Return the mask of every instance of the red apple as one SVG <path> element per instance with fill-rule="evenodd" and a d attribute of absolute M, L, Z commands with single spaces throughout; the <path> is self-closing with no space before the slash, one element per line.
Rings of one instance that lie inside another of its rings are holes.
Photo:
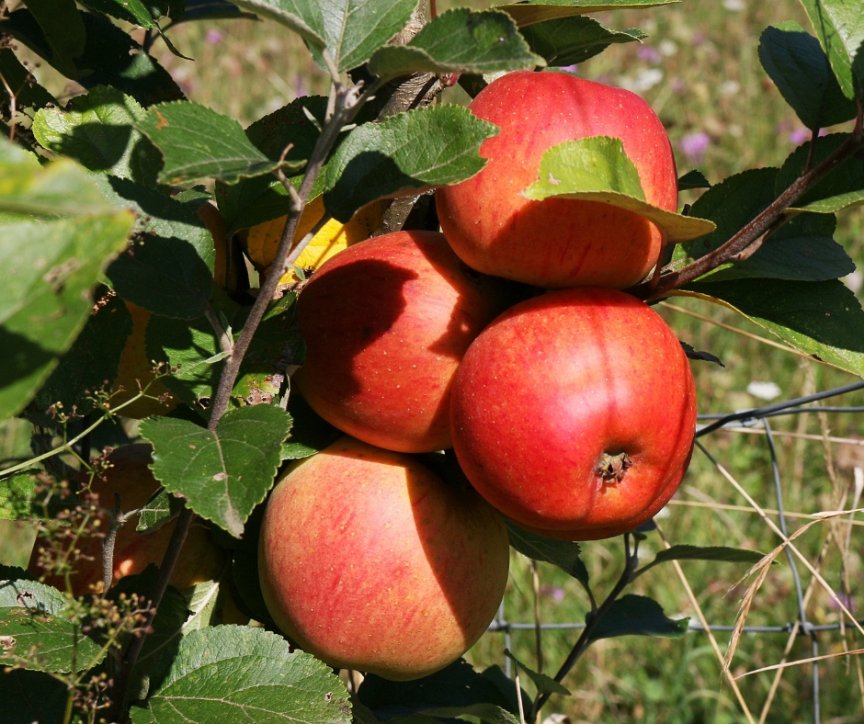
<path fill-rule="evenodd" d="M 442 230 L 459 257 L 479 271 L 547 288 L 581 286 L 628 287 L 643 278 L 656 263 L 665 237 L 655 224 L 632 212 L 597 202 L 558 198 L 530 201 L 521 193 L 538 179 L 541 156 L 551 147 L 569 141 L 594 136 L 607 136 L 620 139 L 626 152 L 636 166 L 647 202 L 669 211 L 677 211 L 677 179 L 672 149 L 662 122 L 642 98 L 626 90 L 582 79 L 568 73 L 520 71 L 501 76 L 481 91 L 469 105 L 475 115 L 500 127 L 500 133 L 481 144 L 480 155 L 488 161 L 480 172 L 464 182 L 437 190 L 436 202 Z"/>
<path fill-rule="evenodd" d="M 469 487 L 447 483 L 414 457 L 378 449 L 346 436 L 293 468 L 275 488 L 267 504 L 260 535 L 259 570 L 264 601 L 277 626 L 298 645 L 335 667 L 350 668 L 396 680 L 414 679 L 433 673 L 459 658 L 486 631 L 502 599 L 508 572 L 508 536 L 501 517 Z"/>
<path fill-rule="evenodd" d="M 107 457 L 108 468 L 90 483 L 89 476 L 82 475 L 79 483 L 87 485 L 98 498 L 98 506 L 92 523 L 93 531 L 85 531 L 75 544 L 82 555 L 74 565 L 69 577 L 72 594 L 79 595 L 103 591 L 102 562 L 102 542 L 110 523 L 110 514 L 116 504 L 123 513 L 140 509 L 160 487 L 149 468 L 151 461 L 151 447 L 145 444 L 130 444 L 114 449 Z M 162 561 L 175 524 L 171 522 L 147 534 L 134 530 L 138 520 L 136 514 L 119 528 L 114 544 L 112 570 L 114 583 L 125 576 L 140 573 L 150 564 L 159 565 Z M 200 522 L 196 522 L 190 530 L 170 582 L 176 588 L 185 589 L 202 582 L 219 578 L 226 563 L 224 551 L 212 542 L 208 529 Z M 55 539 L 60 549 L 52 547 L 50 534 L 41 534 L 35 541 L 28 567 L 31 573 L 62 590 L 66 589 L 65 576 L 44 568 L 45 548 L 56 551 L 48 556 L 54 558 L 67 547 L 67 539 Z M 95 530 L 100 536 L 91 535 Z"/>
<path fill-rule="evenodd" d="M 347 248 L 323 265 L 300 294 L 297 309 L 299 328 L 306 342 L 307 358 L 295 378 L 298 389 L 317 413 L 342 431 L 375 446 L 402 452 L 426 452 L 449 447 L 449 389 L 459 361 L 472 340 L 505 306 L 501 283 L 470 270 L 456 257 L 441 234 L 429 231 L 403 231 L 376 237 Z"/>
<path fill-rule="evenodd" d="M 472 344 L 462 362 L 454 384 L 452 414 L 454 449 L 464 472 L 481 495 L 513 521 L 552 537 L 573 540 L 602 538 L 628 531 L 649 520 L 674 494 L 688 466 L 695 433 L 696 395 L 689 363 L 681 345 L 663 319 L 645 303 L 625 293 L 612 289 L 579 288 L 553 291 L 514 306 L 492 323 Z"/>

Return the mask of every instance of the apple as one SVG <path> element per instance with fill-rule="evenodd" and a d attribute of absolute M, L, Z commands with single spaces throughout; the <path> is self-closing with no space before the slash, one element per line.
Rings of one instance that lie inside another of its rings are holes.
<path fill-rule="evenodd" d="M 430 674 L 457 660 L 484 633 L 501 603 L 508 574 L 509 556 L 508 534 L 500 516 L 467 486 L 446 482 L 416 457 L 376 448 L 345 436 L 321 452 L 295 465 L 277 485 L 267 502 L 259 540 L 259 573 L 264 601 L 275 623 L 290 640 L 334 667 L 353 669 L 395 680 L 410 680 Z"/>
<path fill-rule="evenodd" d="M 293 378 L 297 387 L 314 411 L 341 431 L 375 446 L 401 452 L 427 452 L 450 447 L 449 396 L 452 379 L 464 351 L 482 328 L 507 306 L 504 283 L 469 270 L 456 256 L 440 233 L 429 231 L 400 231 L 376 237 L 345 249 L 321 267 L 301 291 L 297 303 L 297 322 L 306 345 L 306 361 Z"/>
<path fill-rule="evenodd" d="M 124 512 L 141 509 L 160 486 L 148 467 L 151 462 L 150 445 L 138 443 L 117 447 L 108 454 L 107 461 L 109 465 L 103 474 L 94 478 L 89 490 L 98 497 L 97 514 L 90 522 L 92 531 L 99 530 L 100 536 L 85 535 L 77 541 L 77 547 L 82 555 L 73 566 L 74 570 L 70 575 L 71 592 L 76 596 L 104 592 L 102 572 L 102 540 L 108 529 L 115 504 Z M 113 583 L 126 576 L 142 572 L 150 564 L 160 565 L 174 528 L 173 520 L 150 533 L 141 533 L 135 530 L 138 518 L 134 515 L 118 529 L 115 541 L 113 560 Z M 182 590 L 204 581 L 218 579 L 226 564 L 224 551 L 211 541 L 209 531 L 203 523 L 197 522 L 192 525 L 170 581 L 171 585 Z M 40 533 L 33 546 L 28 567 L 29 571 L 55 587 L 66 590 L 65 577 L 43 568 L 44 548 L 53 549 L 46 533 Z M 90 477 L 82 475 L 79 482 L 86 487 Z M 66 544 L 58 538 L 57 543 Z"/>
<path fill-rule="evenodd" d="M 458 256 L 478 271 L 546 288 L 561 288 L 577 286 L 629 287 L 644 277 L 656 265 L 665 237 L 657 225 L 632 212 L 599 202 L 557 198 L 531 201 L 521 193 L 538 179 L 540 159 L 548 149 L 563 142 L 594 136 L 619 138 L 639 174 L 647 202 L 669 211 L 677 211 L 677 176 L 672 149 L 664 127 L 650 106 L 633 92 L 556 71 L 518 71 L 501 76 L 484 88 L 468 106 L 477 117 L 497 125 L 501 132 L 481 144 L 480 155 L 488 161 L 482 170 L 468 180 L 436 190 L 436 205 L 442 230 Z"/>
<path fill-rule="evenodd" d="M 696 396 L 690 365 L 683 348 L 661 316 L 641 300 L 618 290 L 584 287 L 551 291 L 511 307 L 476 338 L 464 357 L 454 384 L 451 415 L 455 454 L 465 474 L 481 495 L 507 517 L 529 529 L 558 539 L 581 540 L 608 537 L 631 530 L 652 518 L 674 494 L 688 466 L 695 434 Z"/>

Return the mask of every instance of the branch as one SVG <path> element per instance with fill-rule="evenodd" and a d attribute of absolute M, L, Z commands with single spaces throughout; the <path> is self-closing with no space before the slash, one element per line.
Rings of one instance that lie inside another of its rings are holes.
<path fill-rule="evenodd" d="M 864 148 L 864 132 L 861 127 L 864 120 L 864 109 L 859 109 L 855 128 L 848 138 L 826 158 L 800 175 L 765 209 L 720 246 L 676 272 L 661 274 L 659 278 L 638 285 L 631 290 L 636 295 L 652 301 L 665 297 L 671 292 L 700 277 L 724 263 L 741 261 L 756 253 L 765 236 L 785 222 L 787 210 L 807 192 L 850 156 Z"/>

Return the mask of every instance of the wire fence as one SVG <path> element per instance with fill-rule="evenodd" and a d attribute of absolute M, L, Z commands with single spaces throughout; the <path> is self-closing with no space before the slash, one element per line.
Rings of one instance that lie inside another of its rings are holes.
<path fill-rule="evenodd" d="M 711 453 L 711 438 L 720 431 L 731 432 L 759 431 L 770 459 L 772 502 L 755 500 L 733 480 L 735 488 L 746 499 L 748 507 L 763 516 L 775 535 L 777 546 L 774 557 L 783 555 L 790 571 L 792 583 L 789 594 L 794 598 L 795 617 L 765 625 L 748 625 L 746 613 L 736 618 L 738 611 L 731 611 L 729 621 L 713 623 L 698 615 L 688 621 L 688 631 L 709 636 L 718 658 L 718 666 L 729 661 L 730 654 L 722 651 L 713 636 L 715 632 L 732 634 L 732 641 L 744 634 L 759 635 L 784 635 L 788 637 L 783 660 L 759 671 L 775 671 L 773 694 L 786 667 L 806 665 L 810 667 L 812 722 L 822 722 L 823 687 L 820 668 L 825 660 L 837 656 L 837 652 L 825 654 L 825 635 L 857 630 L 864 637 L 864 620 L 854 617 L 850 602 L 844 603 L 839 595 L 836 602 L 843 614 L 840 620 L 828 623 L 816 622 L 808 611 L 808 592 L 813 585 L 821 586 L 834 596 L 834 591 L 815 565 L 799 552 L 793 541 L 801 530 L 790 533 L 791 516 L 786 507 L 787 485 L 780 459 L 773 420 L 782 417 L 819 413 L 827 415 L 848 413 L 854 415 L 864 414 L 864 405 L 831 405 L 818 403 L 864 390 L 863 381 L 788 400 L 722 414 L 699 415 L 696 447 L 722 474 L 726 471 Z M 554 622 L 509 620 L 507 598 L 489 632 L 502 635 L 505 648 L 512 651 L 514 632 L 556 632 L 579 631 L 586 626 L 583 622 Z M 852 510 L 815 512 L 804 516 L 814 523 L 841 516 L 850 517 L 860 511 Z M 853 501 L 857 507 L 864 491 L 864 466 L 854 469 Z M 804 659 L 787 660 L 793 640 L 808 641 L 809 656 Z M 728 672 L 727 677 L 748 720 L 756 721 Z M 847 656 L 864 653 L 864 649 L 846 649 L 839 654 Z M 860 709 L 854 717 L 842 721 L 864 721 L 864 709 Z M 504 662 L 505 672 L 512 677 L 513 664 L 509 657 Z M 864 446 L 864 437 L 846 442 Z M 763 709 L 759 722 L 766 719 L 768 709 Z M 699 615 L 698 604 L 690 595 Z"/>

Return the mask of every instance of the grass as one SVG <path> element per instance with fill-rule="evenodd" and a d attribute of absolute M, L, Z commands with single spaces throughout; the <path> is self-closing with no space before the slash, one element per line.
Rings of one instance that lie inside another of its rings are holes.
<path fill-rule="evenodd" d="M 815 513 L 856 505 L 854 482 L 864 467 L 860 413 L 812 413 L 771 419 L 771 441 L 764 427 L 728 430 L 706 436 L 677 497 L 658 520 L 663 535 L 650 533 L 642 548 L 646 558 L 669 542 L 708 546 L 726 545 L 769 553 L 782 541 L 767 520 L 776 523 L 781 505 L 786 512 L 790 535 L 810 524 L 794 541 L 807 619 L 817 624 L 846 623 L 846 630 L 818 633 L 819 655 L 838 654 L 817 666 L 818 698 L 814 690 L 813 665 L 795 661 L 813 656 L 810 639 L 781 633 L 747 633 L 733 643 L 729 631 L 693 632 L 676 639 L 627 637 L 605 640 L 592 646 L 565 681 L 572 696 L 553 698 L 545 712 L 565 714 L 570 722 L 728 722 L 753 721 L 782 722 L 812 720 L 817 701 L 823 722 L 864 721 L 864 678 L 857 657 L 843 653 L 861 647 L 861 638 L 838 608 L 837 599 L 859 607 L 862 556 L 860 515 L 811 522 Z M 744 169 L 781 163 L 800 136 L 800 124 L 758 66 L 758 35 L 766 25 L 790 19 L 807 24 L 799 4 L 793 0 L 768 3 L 726 0 L 693 0 L 653 11 L 616 11 L 596 16 L 610 28 L 640 27 L 650 35 L 641 45 L 614 46 L 577 69 L 582 75 L 639 89 L 667 124 L 682 173 L 698 167 L 713 182 Z M 191 98 L 248 123 L 305 92 L 322 92 L 325 79 L 296 40 L 271 23 L 219 21 L 203 26 L 179 26 L 171 38 L 193 62 L 158 52 Z M 772 382 L 779 391 L 777 399 L 789 399 L 853 381 L 852 377 L 781 348 L 761 330 L 725 310 L 692 300 L 676 299 L 661 305 L 661 311 L 682 339 L 719 357 L 725 366 L 694 362 L 701 413 L 721 413 L 764 403 L 747 390 L 752 382 Z M 670 616 L 734 625 L 744 596 L 754 594 L 746 619 L 747 626 L 782 625 L 797 619 L 796 582 L 790 562 L 782 551 L 759 586 L 740 564 L 690 562 L 659 567 L 639 580 L 632 591 L 656 598 Z M 551 566 L 539 564 L 537 581 L 527 560 L 515 554 L 505 612 L 507 620 L 531 623 L 551 624 L 583 621 L 587 606 L 586 596 L 575 582 Z M 578 631 L 543 630 L 539 655 L 535 630 L 514 631 L 511 646 L 519 659 L 552 675 L 578 635 Z M 597 591 L 608 590 L 621 567 L 620 540 L 586 543 L 582 553 Z M 863 261 L 864 215 L 855 211 L 844 214 L 837 236 L 859 264 Z M 29 533 L 3 523 L 4 563 L 26 560 Z M 470 654 L 477 663 L 505 665 L 502 634 L 490 633 Z M 746 673 L 786 661 L 786 668 L 750 675 Z M 837 403 L 863 404 L 864 394 L 859 393 Z M 728 678 L 721 659 L 733 645 Z M 782 497 L 775 492 L 774 464 L 779 475 Z M 816 570 L 829 587 L 814 583 Z"/>

